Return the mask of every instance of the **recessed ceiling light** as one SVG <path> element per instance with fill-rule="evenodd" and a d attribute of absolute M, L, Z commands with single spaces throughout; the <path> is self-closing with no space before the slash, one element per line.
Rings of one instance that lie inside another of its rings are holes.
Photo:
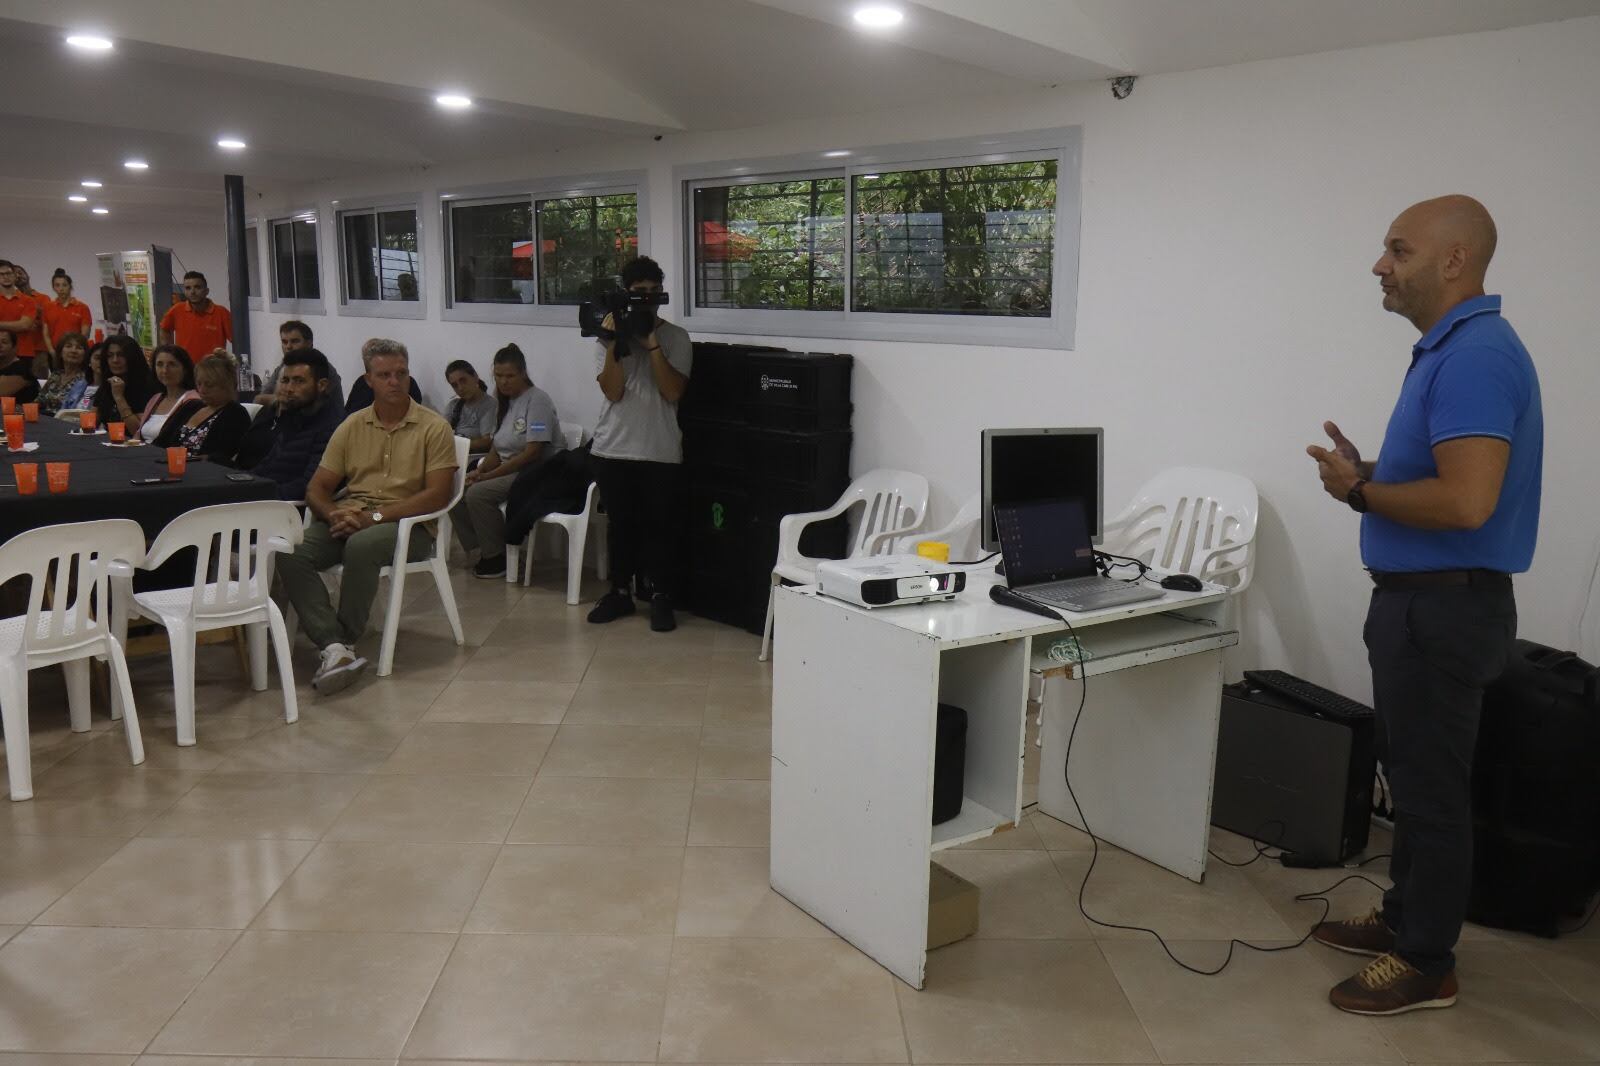
<path fill-rule="evenodd" d="M 123 165 L 126 169 L 138 171 L 148 170 L 149 165 L 146 161 L 138 159 L 129 159 L 124 161 Z"/>
<path fill-rule="evenodd" d="M 452 93 L 444 93 L 436 96 L 436 104 L 443 108 L 451 110 L 461 110 L 469 108 L 474 104 L 471 97 L 462 94 Z"/>
<path fill-rule="evenodd" d="M 824 157 L 832 158 L 836 158 L 848 156 L 852 153 L 848 150 L 831 150 L 823 153 Z"/>
<path fill-rule="evenodd" d="M 100 181 L 89 179 L 91 180 L 84 180 L 80 183 L 83 188 L 98 188 L 102 187 L 102 183 Z"/>
<path fill-rule="evenodd" d="M 109 209 L 103 206 L 97 206 L 91 209 L 93 214 L 100 215 L 105 215 L 109 214 Z"/>
<path fill-rule="evenodd" d="M 217 147 L 228 150 L 242 150 L 248 147 L 246 142 L 241 139 L 234 137 L 223 137 L 216 140 Z"/>
<path fill-rule="evenodd" d="M 112 40 L 102 36 L 90 34 L 74 34 L 66 37 L 66 43 L 73 47 L 84 51 L 97 52 L 105 52 L 113 49 L 114 45 Z"/>
<path fill-rule="evenodd" d="M 80 194 L 72 194 L 67 197 L 68 201 L 79 203 L 87 202 L 87 196 Z"/>
<path fill-rule="evenodd" d="M 861 26 L 877 29 L 893 27 L 901 23 L 904 18 L 904 12 L 898 8 L 880 4 L 869 4 L 856 9 L 853 14 L 854 20 Z"/>

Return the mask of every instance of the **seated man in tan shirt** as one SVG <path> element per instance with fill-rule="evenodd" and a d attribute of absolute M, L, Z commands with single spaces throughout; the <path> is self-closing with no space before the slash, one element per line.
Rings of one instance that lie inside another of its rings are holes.
<path fill-rule="evenodd" d="M 399 519 L 438 511 L 450 502 L 457 465 L 453 434 L 445 419 L 411 400 L 408 350 L 396 340 L 372 339 L 362 347 L 363 364 L 375 397 L 373 405 L 348 417 L 333 434 L 307 490 L 307 504 L 314 517 L 296 551 L 277 563 L 287 596 L 299 616 L 302 628 L 322 652 L 322 662 L 311 683 L 324 695 L 346 688 L 367 664 L 353 649 L 367 627 L 381 569 L 393 561 Z M 407 556 L 412 562 L 425 558 L 433 546 L 434 529 L 418 525 L 412 531 Z M 319 572 L 343 563 L 339 606 L 336 612 Z M 342 484 L 348 489 L 343 497 L 334 497 Z"/>

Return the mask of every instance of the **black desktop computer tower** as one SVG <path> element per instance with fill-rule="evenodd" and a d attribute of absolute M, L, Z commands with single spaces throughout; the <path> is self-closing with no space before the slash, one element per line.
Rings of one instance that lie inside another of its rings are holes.
<path fill-rule="evenodd" d="M 1368 840 L 1375 769 L 1375 720 L 1371 713 L 1339 715 L 1264 689 L 1245 681 L 1223 687 L 1212 805 L 1212 824 L 1262 843 L 1281 848 L 1311 862 L 1337 863 L 1364 850 Z"/>

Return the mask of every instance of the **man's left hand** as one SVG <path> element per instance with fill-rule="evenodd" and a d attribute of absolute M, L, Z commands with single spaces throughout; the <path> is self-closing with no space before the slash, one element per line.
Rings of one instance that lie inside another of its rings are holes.
<path fill-rule="evenodd" d="M 1332 498 L 1346 504 L 1350 492 L 1361 478 L 1354 463 L 1339 452 L 1317 445 L 1312 445 L 1307 448 L 1307 454 L 1317 462 L 1319 475 L 1325 489 Z"/>

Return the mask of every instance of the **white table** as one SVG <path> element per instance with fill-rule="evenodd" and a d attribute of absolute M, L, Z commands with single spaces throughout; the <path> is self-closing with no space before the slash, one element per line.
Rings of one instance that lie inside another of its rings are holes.
<path fill-rule="evenodd" d="M 1226 591 L 1216 587 L 1068 618 L 1092 657 L 1081 667 L 1050 661 L 1047 649 L 1069 629 L 1061 622 L 995 604 L 988 598 L 992 570 L 969 571 L 969 589 L 954 601 L 868 610 L 817 595 L 814 585 L 777 590 L 774 678 L 770 884 L 775 889 L 915 988 L 924 985 L 929 859 L 936 851 L 1011 828 L 1021 817 L 1023 747 L 1030 679 L 1045 677 L 1040 809 L 1081 827 L 1060 773 L 1083 674 L 1088 674 L 1087 702 L 1072 754 L 1072 785 L 1097 836 L 1197 881 L 1204 874 L 1224 648 L 1238 642 L 1227 620 Z M 941 701 L 963 707 L 968 716 L 963 809 L 957 818 L 935 827 L 931 823 L 936 707 Z"/>

